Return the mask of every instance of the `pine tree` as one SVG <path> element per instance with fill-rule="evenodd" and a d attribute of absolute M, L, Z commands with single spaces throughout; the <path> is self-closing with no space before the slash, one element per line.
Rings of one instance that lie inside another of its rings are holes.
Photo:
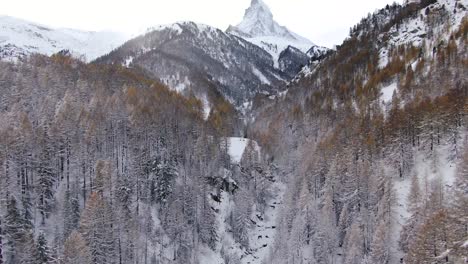
<path fill-rule="evenodd" d="M 6 255 L 5 259 L 7 263 L 15 263 L 17 260 L 17 256 L 19 248 L 21 243 L 25 237 L 25 230 L 23 225 L 23 221 L 17 207 L 17 201 L 12 195 L 10 199 L 7 203 L 7 211 L 5 216 L 4 227 L 4 231 L 6 242 L 6 249 L 5 251 Z"/>
<path fill-rule="evenodd" d="M 372 240 L 371 257 L 371 263 L 380 263 L 382 264 L 389 263 L 390 257 L 390 248 L 387 241 L 390 241 L 389 230 L 388 222 L 382 221 L 378 225 Z"/>
<path fill-rule="evenodd" d="M 31 206 L 32 207 L 30 195 L 29 191 L 27 191 L 23 194 L 22 199 L 22 217 L 24 221 L 24 224 L 25 228 L 30 229 L 34 228 L 33 227 L 33 216 L 31 210 L 32 210 Z"/>
<path fill-rule="evenodd" d="M 3 231 L 2 220 L 0 217 L 0 264 L 4 264 L 3 249 Z"/>
<path fill-rule="evenodd" d="M 212 249 L 215 250 L 218 239 L 216 219 L 216 215 L 209 205 L 206 196 L 204 203 L 203 201 L 204 206 L 202 208 L 199 231 L 200 240 L 207 245 Z"/>
<path fill-rule="evenodd" d="M 43 138 L 41 139 L 43 144 L 38 163 L 37 167 L 38 177 L 38 181 L 37 185 L 39 198 L 39 207 L 41 215 L 41 224 L 44 225 L 45 224 L 45 220 L 50 212 L 51 207 L 52 199 L 54 195 L 53 191 L 53 187 L 56 180 L 54 168 L 52 164 L 53 159 L 51 141 L 48 131 L 47 127 L 45 127 L 43 133 Z"/>
<path fill-rule="evenodd" d="M 35 263 L 40 264 L 49 263 L 51 260 L 51 253 L 47 244 L 46 238 L 45 237 L 43 233 L 40 233 L 37 239 L 34 260 L 35 258 Z"/>
<path fill-rule="evenodd" d="M 64 200 L 65 198 L 63 209 L 63 222 L 64 226 L 63 233 L 63 238 L 66 239 L 72 232 L 74 229 L 78 228 L 80 216 L 80 212 L 79 203 L 77 198 L 71 196 L 70 190 L 66 190 Z"/>
<path fill-rule="evenodd" d="M 163 160 L 156 165 L 155 169 L 155 174 L 156 202 L 164 204 L 168 202 L 166 201 L 173 191 L 175 182 L 175 178 L 179 175 L 178 174 L 176 167 L 171 158 L 167 160 Z"/>
<path fill-rule="evenodd" d="M 248 248 L 249 242 L 248 231 L 251 223 L 250 221 L 251 209 L 252 207 L 250 202 L 252 198 L 250 193 L 246 189 L 242 189 L 236 194 L 235 199 L 236 206 L 232 213 L 232 221 L 233 235 L 238 242 L 245 248 Z"/>

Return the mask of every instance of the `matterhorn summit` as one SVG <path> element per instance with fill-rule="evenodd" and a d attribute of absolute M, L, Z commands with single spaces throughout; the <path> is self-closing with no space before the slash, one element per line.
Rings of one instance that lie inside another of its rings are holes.
<path fill-rule="evenodd" d="M 241 37 L 254 44 L 261 47 L 272 55 L 275 63 L 278 67 L 281 53 L 286 50 L 289 46 L 293 47 L 305 53 L 316 45 L 309 40 L 291 31 L 285 27 L 280 25 L 274 20 L 273 15 L 268 6 L 261 0 L 252 0 L 249 8 L 245 12 L 243 20 L 236 26 L 230 26 L 227 30 L 228 33 Z"/>

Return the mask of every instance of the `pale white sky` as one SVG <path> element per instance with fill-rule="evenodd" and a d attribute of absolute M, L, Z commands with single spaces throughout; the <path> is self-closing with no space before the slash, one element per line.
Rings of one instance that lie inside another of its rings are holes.
<path fill-rule="evenodd" d="M 236 24 L 241 21 L 245 10 L 250 4 L 251 0 L 0 0 L 0 15 L 7 15 L 21 18 L 53 27 L 66 27 L 87 30 L 108 30 L 125 32 L 130 34 L 140 32 L 149 27 L 157 25 L 189 20 L 214 26 L 224 30 L 231 24 Z M 280 24 L 320 45 L 331 47 L 342 42 L 349 32 L 349 28 L 358 22 L 369 13 L 394 1 L 392 0 L 263 0 L 270 8 L 276 21 Z"/>

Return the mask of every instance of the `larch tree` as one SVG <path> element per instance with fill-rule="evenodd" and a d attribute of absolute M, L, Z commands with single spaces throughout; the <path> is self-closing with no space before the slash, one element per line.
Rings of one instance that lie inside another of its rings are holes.
<path fill-rule="evenodd" d="M 80 224 L 80 232 L 87 243 L 90 250 L 93 263 L 113 263 L 114 255 L 114 244 L 113 225 L 113 221 L 109 206 L 95 191 L 90 196 L 81 217 Z"/>
<path fill-rule="evenodd" d="M 360 264 L 363 257 L 364 248 L 363 247 L 363 237 L 362 233 L 361 225 L 359 220 L 355 220 L 351 226 L 346 236 L 345 247 L 347 250 L 345 257 L 345 263 L 354 264 Z"/>
<path fill-rule="evenodd" d="M 390 253 L 391 255 L 390 248 L 388 242 L 390 239 L 390 235 L 389 237 L 390 232 L 387 221 L 381 221 L 377 227 L 372 240 L 372 246 L 370 255 L 371 263 L 383 263 L 381 264 L 389 263 Z"/>
<path fill-rule="evenodd" d="M 86 242 L 79 232 L 73 231 L 70 235 L 65 242 L 64 246 L 63 257 L 60 262 L 64 264 L 92 264 L 92 257 L 91 252 Z"/>

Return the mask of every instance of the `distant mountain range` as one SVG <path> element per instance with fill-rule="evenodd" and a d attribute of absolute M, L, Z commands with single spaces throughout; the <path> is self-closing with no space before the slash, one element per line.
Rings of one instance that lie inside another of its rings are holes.
<path fill-rule="evenodd" d="M 0 16 L 0 59 L 7 60 L 13 60 L 36 53 L 51 55 L 62 50 L 69 50 L 75 57 L 82 57 L 85 61 L 90 61 L 109 52 L 124 43 L 128 39 L 124 34 L 113 32 L 96 32 L 62 28 L 56 29 L 20 19 L 7 16 Z"/>
<path fill-rule="evenodd" d="M 88 61 L 96 60 L 100 63 L 120 64 L 125 67 L 137 67 L 142 69 L 153 78 L 157 78 L 173 89 L 183 93 L 193 92 L 209 106 L 209 94 L 216 91 L 232 103 L 240 107 L 252 100 L 257 93 L 271 94 L 276 92 L 278 87 L 282 87 L 312 60 L 323 57 L 329 49 L 321 47 L 278 24 L 266 4 L 260 0 L 253 0 L 250 7 L 246 10 L 243 21 L 235 27 L 231 26 L 225 32 L 210 26 L 188 22 L 183 22 L 149 28 L 146 33 L 126 42 L 129 39 L 122 34 L 111 32 L 88 32 L 70 29 L 57 29 L 10 17 L 0 17 L 0 59 L 11 61 L 35 53 L 50 55 L 65 50 L 73 56 Z"/>

